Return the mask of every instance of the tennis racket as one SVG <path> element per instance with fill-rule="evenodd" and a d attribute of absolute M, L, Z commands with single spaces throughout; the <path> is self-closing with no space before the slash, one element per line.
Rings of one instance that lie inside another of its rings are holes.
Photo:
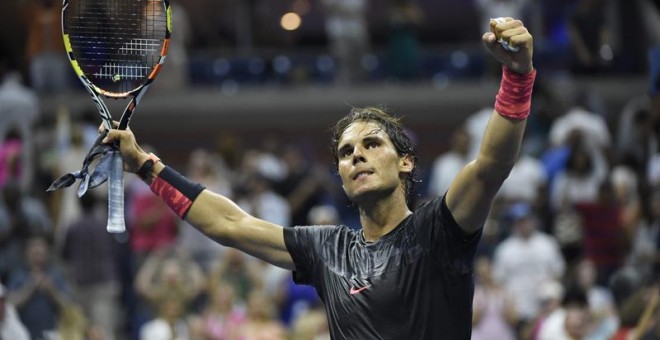
<path fill-rule="evenodd" d="M 73 69 L 96 105 L 104 125 L 108 130 L 113 128 L 111 115 L 102 97 L 117 99 L 131 98 L 126 107 L 119 121 L 118 129 L 126 129 L 138 103 L 159 72 L 167 54 L 171 32 L 171 13 L 169 0 L 63 0 L 62 11 L 62 28 L 64 44 Z M 123 161 L 118 153 L 113 159 L 108 177 L 108 232 L 117 233 L 125 231 L 124 213 Z"/>

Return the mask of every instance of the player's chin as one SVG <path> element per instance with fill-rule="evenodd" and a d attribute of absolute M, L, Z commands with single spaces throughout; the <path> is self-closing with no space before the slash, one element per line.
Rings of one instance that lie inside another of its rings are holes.
<path fill-rule="evenodd" d="M 350 200 L 355 203 L 358 204 L 365 202 L 372 202 L 391 193 L 393 191 L 377 187 L 365 186 L 361 186 L 353 190 L 345 192 Z"/>

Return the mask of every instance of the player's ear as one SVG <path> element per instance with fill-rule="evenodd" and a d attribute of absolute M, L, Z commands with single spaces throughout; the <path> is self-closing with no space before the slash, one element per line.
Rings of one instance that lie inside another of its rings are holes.
<path fill-rule="evenodd" d="M 399 158 L 399 171 L 409 173 L 413 171 L 415 165 L 414 160 L 414 159 L 411 155 L 407 154 L 405 154 L 405 155 Z"/>

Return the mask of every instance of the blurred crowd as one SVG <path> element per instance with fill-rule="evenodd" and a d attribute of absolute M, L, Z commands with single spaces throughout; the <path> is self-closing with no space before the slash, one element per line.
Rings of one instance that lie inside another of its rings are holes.
<path fill-rule="evenodd" d="M 427 81 L 436 78 L 466 78 L 497 74 L 497 67 L 481 50 L 480 39 L 490 18 L 509 16 L 523 19 L 535 37 L 535 61 L 554 71 L 576 74 L 638 74 L 645 71 L 644 62 L 647 47 L 660 42 L 657 0 L 559 0 L 551 1 L 513 0 L 477 0 L 456 2 L 451 0 L 389 0 L 384 3 L 373 0 L 255 0 L 247 1 L 225 0 L 172 1 L 173 33 L 165 76 L 169 81 L 157 86 L 175 88 L 186 86 L 218 86 L 230 90 L 240 85 L 324 84 L 332 83 L 344 86 L 376 82 Z M 56 0 L 7 0 L 0 18 L 0 29 L 14 33 L 2 38 L 18 51 L 19 66 L 28 76 L 26 80 L 37 90 L 45 93 L 62 92 L 78 85 L 67 65 L 60 36 L 60 2 Z M 293 24 L 284 19 L 295 17 Z"/>
<path fill-rule="evenodd" d="M 65 104 L 46 116 L 39 104 L 42 94 L 70 91 L 75 83 L 59 42 L 59 4 L 54 1 L 17 1 L 27 7 L 27 49 L 18 51 L 8 36 L 0 40 L 0 339 L 328 339 L 324 308 L 312 288 L 294 285 L 290 273 L 214 242 L 177 218 L 142 182 L 129 175 L 126 179 L 126 234 L 108 234 L 105 229 L 107 190 L 103 186 L 78 199 L 74 189 L 45 194 L 51 181 L 65 172 L 77 170 L 98 133 L 97 112 L 75 113 Z M 563 31 L 570 43 L 570 63 L 561 65 L 574 74 L 602 75 L 617 68 L 644 70 L 650 79 L 649 91 L 632 98 L 620 112 L 611 112 L 600 93 L 584 88 L 568 103 L 558 101 L 556 90 L 541 79 L 537 82 L 523 152 L 500 191 L 484 229 L 475 265 L 473 339 L 660 339 L 658 303 L 658 249 L 660 242 L 660 48 L 645 49 L 637 59 L 633 51 L 620 58 L 621 42 L 630 32 L 612 30 L 610 8 L 616 1 L 580 0 L 571 2 L 572 15 L 563 16 Z M 231 199 L 252 215 L 284 226 L 344 224 L 355 229 L 360 225 L 355 211 L 344 195 L 333 165 L 320 162 L 306 143 L 275 134 L 262 137 L 259 144 L 246 146 L 238 136 L 220 136 L 216 145 L 190 151 L 187 166 L 179 169 L 191 179 Z M 324 0 L 329 55 L 315 64 L 341 86 L 364 82 L 378 69 L 368 54 L 379 46 L 371 43 L 366 18 L 368 0 Z M 391 1 L 386 56 L 388 75 L 400 80 L 417 79 L 427 72 L 419 33 L 424 21 L 423 1 Z M 475 156 L 491 107 L 468 116 L 453 132 L 450 146 L 422 170 L 412 205 L 417 205 L 445 192 L 458 170 Z M 474 0 L 475 13 L 484 18 L 506 15 L 536 17 L 533 1 Z M 186 58 L 186 43 L 172 46 L 173 63 L 167 84 L 194 82 L 194 72 Z M 175 20 L 189 38 L 199 33 L 202 22 L 186 23 L 189 19 L 180 14 Z M 635 6 L 657 14 L 654 1 L 638 1 Z M 179 8 L 194 17 L 201 0 Z M 258 15 L 261 1 L 245 1 Z M 235 64 L 214 64 L 216 73 Z M 273 71 L 286 62 L 272 58 Z M 478 75 L 488 77 L 491 71 L 486 64 Z M 646 33 L 647 43 L 655 40 L 652 29 Z M 247 69 L 268 69 L 256 63 Z M 556 31 L 547 29 L 548 42 Z M 538 63 L 539 70 L 553 65 Z"/>

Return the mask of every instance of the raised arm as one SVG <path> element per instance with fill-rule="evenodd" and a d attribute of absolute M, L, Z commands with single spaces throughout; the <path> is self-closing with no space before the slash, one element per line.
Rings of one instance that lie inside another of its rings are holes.
<path fill-rule="evenodd" d="M 293 262 L 285 246 L 283 232 L 283 227 L 251 216 L 241 209 L 233 202 L 225 197 L 207 190 L 203 190 L 194 197 L 184 197 L 186 190 L 175 192 L 176 185 L 191 189 L 192 185 L 187 179 L 168 168 L 161 162 L 155 162 L 152 168 L 144 175 L 144 181 L 154 189 L 153 181 L 157 180 L 167 187 L 158 194 L 183 218 L 205 235 L 223 245 L 235 248 L 273 264 L 289 270 L 294 270 Z M 126 171 L 135 173 L 150 159 L 149 154 L 143 151 L 137 143 L 133 134 L 130 130 L 120 130 L 112 129 L 104 141 L 108 143 L 119 139 Z M 169 203 L 188 202 L 185 209 L 174 207 Z M 167 183 L 163 182 L 163 173 L 168 174 L 170 178 L 175 178 Z"/>
<path fill-rule="evenodd" d="M 458 225 L 467 233 L 473 233 L 481 227 L 488 215 L 493 198 L 508 175 L 517 159 L 526 123 L 534 77 L 532 61 L 533 48 L 531 36 L 521 21 L 507 18 L 505 22 L 490 21 L 491 32 L 485 33 L 482 39 L 486 47 L 494 57 L 504 65 L 501 88 L 497 96 L 495 108 L 484 132 L 484 136 L 476 159 L 466 165 L 459 173 L 448 189 L 446 200 L 447 205 Z M 498 42 L 499 37 L 518 49 L 517 53 L 507 50 Z"/>

